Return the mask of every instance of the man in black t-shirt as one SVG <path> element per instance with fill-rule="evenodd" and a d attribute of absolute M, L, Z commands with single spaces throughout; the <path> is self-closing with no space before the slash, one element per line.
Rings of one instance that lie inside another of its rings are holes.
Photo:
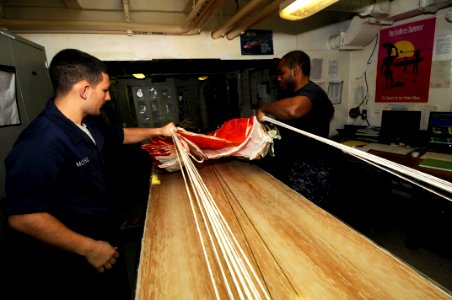
<path fill-rule="evenodd" d="M 291 51 L 282 57 L 278 66 L 279 73 L 278 78 L 280 85 L 289 95 L 285 98 L 262 106 L 255 112 L 259 120 L 267 114 L 289 125 L 322 137 L 328 137 L 330 122 L 334 113 L 334 107 L 323 89 L 310 80 L 310 58 L 304 51 Z M 270 164 L 269 172 L 308 199 L 321 206 L 326 206 L 329 200 L 332 182 L 331 177 L 331 162 L 334 152 L 331 147 L 314 139 L 304 136 L 299 133 L 283 128 L 277 128 L 280 130 L 281 140 L 275 140 L 275 158 Z"/>

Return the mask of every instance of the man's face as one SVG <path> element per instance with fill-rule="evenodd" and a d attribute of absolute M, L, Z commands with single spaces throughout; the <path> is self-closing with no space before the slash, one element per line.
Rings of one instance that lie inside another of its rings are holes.
<path fill-rule="evenodd" d="M 295 84 L 295 80 L 294 76 L 293 69 L 291 69 L 285 64 L 284 60 L 281 60 L 278 66 L 279 75 L 278 76 L 278 81 L 280 85 L 280 86 L 283 90 L 288 89 L 292 90 L 294 88 Z"/>
<path fill-rule="evenodd" d="M 90 85 L 89 90 L 87 113 L 89 115 L 101 115 L 101 109 L 107 101 L 111 100 L 109 91 L 110 83 L 108 74 L 102 73 L 102 81 L 97 84 L 96 86 Z"/>

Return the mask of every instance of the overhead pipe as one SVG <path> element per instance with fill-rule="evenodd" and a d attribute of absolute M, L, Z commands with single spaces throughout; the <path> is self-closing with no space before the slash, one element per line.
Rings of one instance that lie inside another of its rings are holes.
<path fill-rule="evenodd" d="M 239 36 L 243 33 L 248 29 L 261 21 L 277 10 L 279 9 L 279 5 L 283 0 L 276 0 L 267 6 L 257 14 L 252 16 L 249 18 L 242 24 L 238 27 L 233 30 L 228 32 L 225 36 L 230 40 L 231 40 Z"/>
<path fill-rule="evenodd" d="M 67 8 L 74 9 L 81 9 L 81 8 L 80 4 L 78 0 L 64 0 L 64 3 Z"/>
<path fill-rule="evenodd" d="M 213 1 L 205 0 L 201 0 L 196 2 L 192 9 L 187 17 L 187 21 L 188 23 L 193 22 L 196 18 L 202 14 L 202 12 L 210 2 L 219 2 L 219 0 Z"/>
<path fill-rule="evenodd" d="M 211 36 L 213 39 L 217 39 L 226 35 L 226 33 L 233 29 L 234 26 L 244 18 L 248 16 L 258 8 L 268 1 L 269 0 L 251 0 L 250 2 L 230 18 L 221 26 L 216 30 L 212 32 Z"/>
<path fill-rule="evenodd" d="M 192 30 L 187 32 L 186 34 L 198 34 L 201 30 L 201 28 L 207 21 L 223 4 L 224 0 L 218 0 L 208 4 L 204 11 L 204 12 L 201 16 L 197 18 L 195 23 L 192 25 L 193 29 Z"/>
<path fill-rule="evenodd" d="M 181 25 L 165 25 L 141 23 L 123 22 L 90 21 L 68 21 L 46 20 L 28 20 L 0 19 L 0 26 L 19 32 L 35 32 L 58 33 L 70 33 L 75 32 L 96 33 L 100 32 L 119 33 L 117 32 L 126 33 L 140 32 L 153 33 L 182 34 L 191 29 Z"/>
<path fill-rule="evenodd" d="M 172 25 L 126 22 L 89 21 L 42 20 L 30 20 L 10 19 L 0 18 L 0 27 L 5 27 L 10 30 L 17 32 L 60 33 L 106 33 L 110 34 L 125 33 L 131 35 L 138 33 L 170 34 L 175 35 L 190 35 L 199 34 L 199 27 L 210 17 L 212 13 L 222 5 L 223 0 L 198 0 L 187 17 L 184 25 Z"/>
<path fill-rule="evenodd" d="M 129 5 L 128 0 L 123 0 L 123 5 L 125 21 L 128 22 L 130 22 L 130 18 Z"/>

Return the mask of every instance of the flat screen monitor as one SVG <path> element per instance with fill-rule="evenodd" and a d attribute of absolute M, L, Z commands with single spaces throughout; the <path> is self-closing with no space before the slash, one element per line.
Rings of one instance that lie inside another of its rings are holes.
<path fill-rule="evenodd" d="M 435 150 L 443 152 L 452 152 L 452 112 L 430 112 L 427 134 L 429 148 Z"/>
<path fill-rule="evenodd" d="M 380 142 L 388 144 L 394 143 L 395 144 L 403 144 L 413 146 L 418 143 L 419 131 L 420 127 L 421 115 L 421 111 L 405 111 L 387 110 L 382 111 L 382 118 L 380 132 Z"/>

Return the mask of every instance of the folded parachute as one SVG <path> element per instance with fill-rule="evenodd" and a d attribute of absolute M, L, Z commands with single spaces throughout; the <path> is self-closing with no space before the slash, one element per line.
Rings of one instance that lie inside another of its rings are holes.
<path fill-rule="evenodd" d="M 271 146 L 274 138 L 279 138 L 276 130 L 269 130 L 253 116 L 248 118 L 238 118 L 227 121 L 219 128 L 211 133 L 203 134 L 199 134 L 180 129 L 177 134 L 185 151 L 197 161 L 201 162 L 208 159 L 217 159 L 223 157 L 232 156 L 243 159 L 252 160 L 262 158 L 271 150 Z M 175 171 L 180 169 L 176 150 L 171 137 L 154 137 L 150 139 L 150 143 L 142 145 L 142 148 L 148 152 L 154 159 L 156 165 L 169 171 Z"/>

